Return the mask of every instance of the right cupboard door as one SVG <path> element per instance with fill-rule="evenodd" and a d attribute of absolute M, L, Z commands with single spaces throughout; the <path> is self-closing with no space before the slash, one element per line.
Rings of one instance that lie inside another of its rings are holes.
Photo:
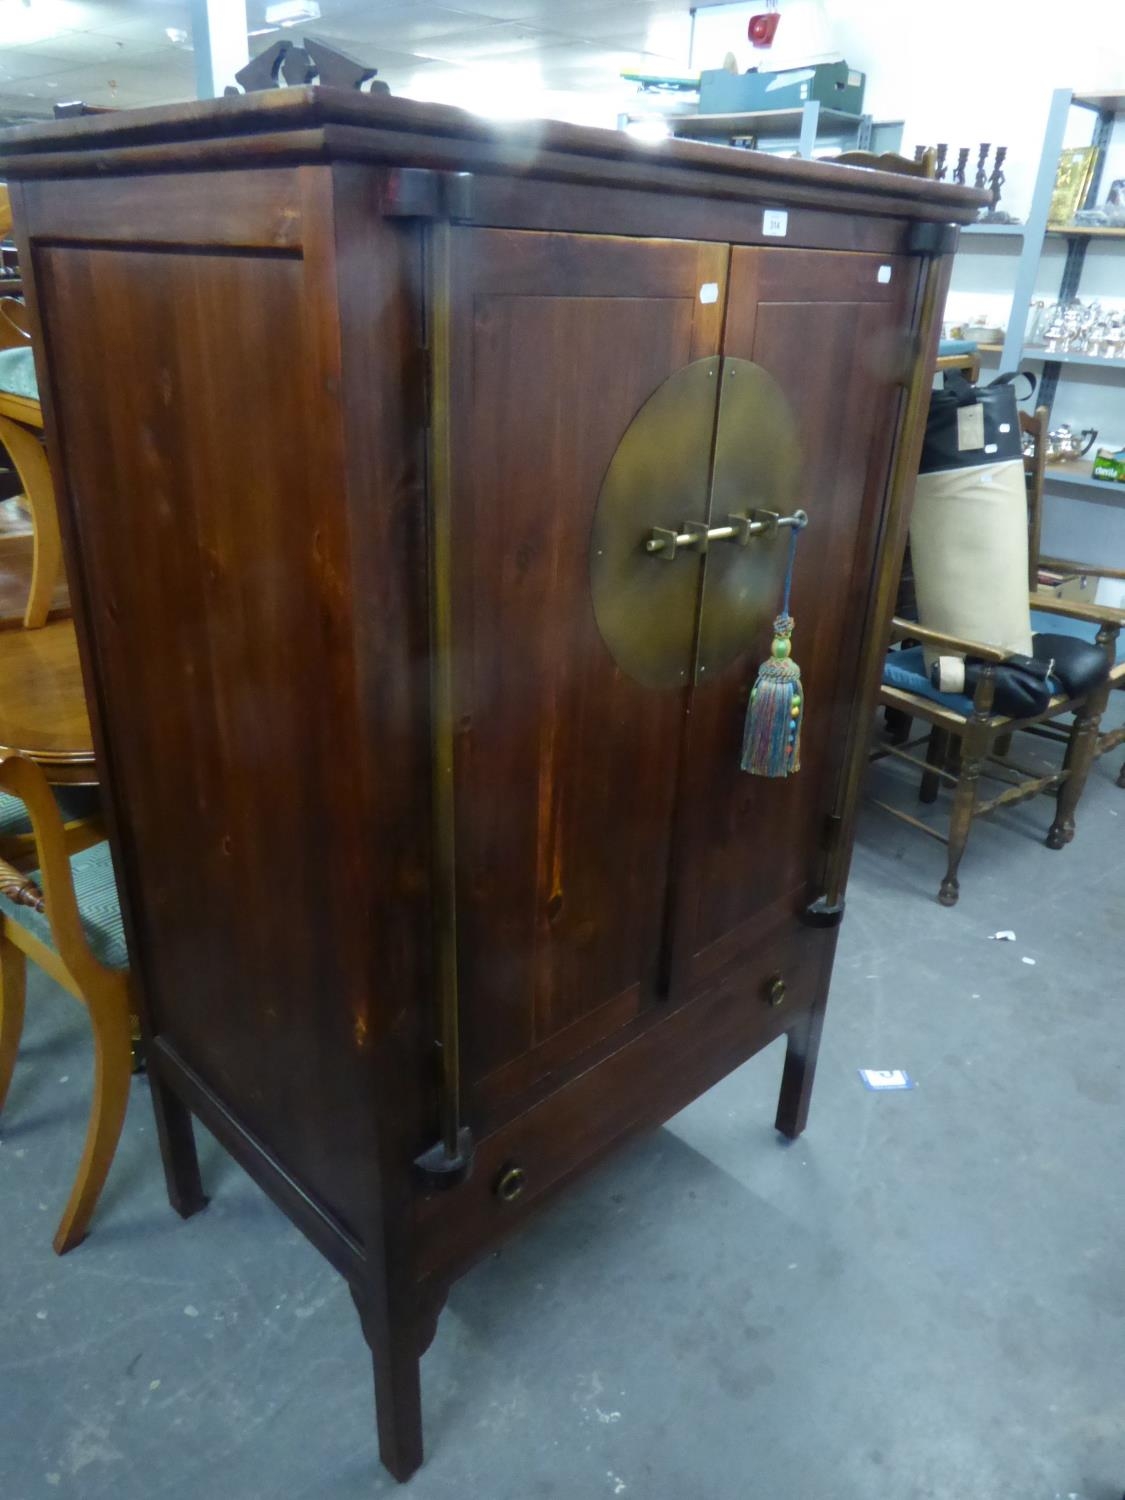
<path fill-rule="evenodd" d="M 800 771 L 787 779 L 766 779 L 742 772 L 739 762 L 747 700 L 760 661 L 769 653 L 772 617 L 780 610 L 783 561 L 774 569 L 777 598 L 762 609 L 740 656 L 714 673 L 697 673 L 685 747 L 681 788 L 670 959 L 672 993 L 684 997 L 750 955 L 761 940 L 817 896 L 860 668 L 860 645 L 870 599 L 892 449 L 903 398 L 904 345 L 918 283 L 917 260 L 860 253 L 737 247 L 732 254 L 723 354 L 764 367 L 781 388 L 796 417 L 801 466 L 792 502 L 810 515 L 797 547 L 791 607 L 794 619 L 793 656 L 801 667 L 805 701 Z M 704 634 L 711 601 L 704 583 Z"/>

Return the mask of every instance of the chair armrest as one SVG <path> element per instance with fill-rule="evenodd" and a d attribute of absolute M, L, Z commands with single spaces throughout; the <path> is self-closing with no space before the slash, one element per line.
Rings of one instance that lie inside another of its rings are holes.
<path fill-rule="evenodd" d="M 895 617 L 891 624 L 891 640 L 897 640 L 912 636 L 926 645 L 954 654 L 976 657 L 988 663 L 999 664 L 1005 661 L 1009 653 L 990 645 L 932 630 L 915 622 Z"/>
<path fill-rule="evenodd" d="M 1125 569 L 1112 568 L 1101 564 L 1094 564 L 1059 558 L 1040 556 L 1039 566 L 1052 570 L 1083 574 L 1125 581 Z"/>
<path fill-rule="evenodd" d="M 1109 606 L 1031 594 L 1030 599 L 1031 609 L 1050 614 L 1054 614 L 1103 626 L 1120 627 L 1125 624 L 1125 611 Z"/>

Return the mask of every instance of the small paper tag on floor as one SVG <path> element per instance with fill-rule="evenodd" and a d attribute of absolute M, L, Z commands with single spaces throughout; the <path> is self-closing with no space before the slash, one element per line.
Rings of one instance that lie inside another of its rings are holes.
<path fill-rule="evenodd" d="M 858 1069 L 858 1073 L 865 1086 L 871 1091 L 882 1091 L 912 1089 L 916 1086 L 910 1075 L 903 1070 L 897 1069 L 890 1070 Z"/>

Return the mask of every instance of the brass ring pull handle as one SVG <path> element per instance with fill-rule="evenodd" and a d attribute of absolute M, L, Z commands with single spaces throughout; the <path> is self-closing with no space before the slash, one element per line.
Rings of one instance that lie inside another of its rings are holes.
<path fill-rule="evenodd" d="M 519 1165 L 510 1164 L 502 1170 L 495 1184 L 495 1192 L 502 1202 L 511 1203 L 518 1199 L 524 1191 L 526 1186 L 526 1173 Z"/>
<path fill-rule="evenodd" d="M 684 523 L 682 531 L 678 532 L 654 526 L 644 543 L 645 551 L 667 561 L 672 561 L 680 550 L 692 550 L 698 554 L 705 553 L 712 541 L 730 540 L 745 548 L 754 536 L 768 536 L 785 527 L 801 529 L 808 525 L 809 517 L 802 508 L 788 516 L 780 516 L 775 512 L 764 510 L 751 510 L 747 515 L 729 514 L 728 525 L 710 528 L 700 523 Z"/>
<path fill-rule="evenodd" d="M 764 997 L 767 1004 L 772 1008 L 776 1008 L 784 1003 L 787 993 L 787 986 L 782 974 L 774 974 L 767 979 L 764 989 Z"/>

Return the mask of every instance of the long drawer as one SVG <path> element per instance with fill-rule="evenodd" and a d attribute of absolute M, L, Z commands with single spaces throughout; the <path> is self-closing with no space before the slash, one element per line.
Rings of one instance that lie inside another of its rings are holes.
<path fill-rule="evenodd" d="M 647 1028 L 477 1143 L 472 1173 L 466 1182 L 447 1192 L 434 1192 L 419 1203 L 417 1218 L 419 1281 L 439 1283 L 452 1278 L 487 1245 L 504 1237 L 565 1182 L 623 1138 L 664 1121 L 738 1065 L 783 1034 L 806 1028 L 817 995 L 825 992 L 836 932 L 811 930 L 788 917 L 782 930 L 711 972 L 691 1000 Z"/>

